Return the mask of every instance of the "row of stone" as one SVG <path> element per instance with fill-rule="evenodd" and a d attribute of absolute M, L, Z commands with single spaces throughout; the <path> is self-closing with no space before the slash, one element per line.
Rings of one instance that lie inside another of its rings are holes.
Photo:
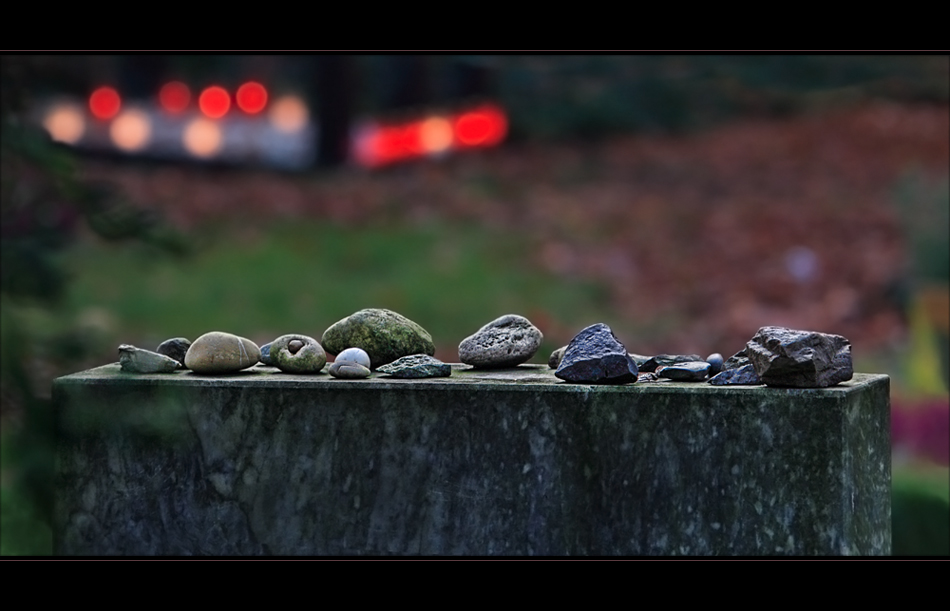
<path fill-rule="evenodd" d="M 553 352 L 548 364 L 559 378 L 575 383 L 621 384 L 658 381 L 662 379 L 690 382 L 708 381 L 711 385 L 762 385 L 804 388 L 819 388 L 831 386 L 852 379 L 853 371 L 850 342 L 842 336 L 815 332 L 794 330 L 780 327 L 761 327 L 744 348 L 724 362 L 720 354 L 714 353 L 704 361 L 697 355 L 661 355 L 650 357 L 629 353 L 607 325 L 601 323 L 585 328 L 567 345 Z"/>

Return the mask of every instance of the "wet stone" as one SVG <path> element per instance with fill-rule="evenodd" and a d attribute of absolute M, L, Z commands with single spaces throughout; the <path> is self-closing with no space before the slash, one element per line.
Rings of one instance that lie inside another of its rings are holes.
<path fill-rule="evenodd" d="M 820 388 L 829 387 L 852 378 L 853 372 L 850 342 L 842 336 L 817 332 L 790 329 L 782 327 L 762 327 L 747 344 L 746 352 L 757 373 L 764 383 L 770 386 L 805 388 Z"/>
<path fill-rule="evenodd" d="M 710 364 L 709 376 L 714 376 L 721 372 L 724 361 L 722 355 L 719 353 L 713 353 L 706 358 L 706 362 Z"/>
<path fill-rule="evenodd" d="M 314 338 L 304 335 L 290 334 L 279 337 L 272 342 L 270 353 L 273 364 L 285 373 L 304 374 L 315 374 L 320 372 L 326 364 L 327 360 L 326 353 L 320 344 Z"/>
<path fill-rule="evenodd" d="M 451 375 L 451 366 L 429 355 L 418 354 L 403 357 L 389 364 L 379 367 L 376 371 L 398 378 L 420 378 L 447 377 Z"/>
<path fill-rule="evenodd" d="M 698 354 L 682 355 L 678 355 L 660 354 L 652 357 L 643 363 L 642 367 L 638 366 L 640 370 L 650 372 L 656 371 L 660 367 L 672 365 L 679 363 L 703 361 L 703 360 Z"/>
<path fill-rule="evenodd" d="M 191 344 L 190 340 L 182 337 L 165 340 L 158 346 L 155 352 L 173 359 L 179 362 L 179 368 L 185 368 L 184 362 L 187 351 Z"/>
<path fill-rule="evenodd" d="M 172 372 L 179 368 L 180 363 L 174 359 L 165 355 L 135 347 L 124 343 L 118 347 L 119 360 L 122 371 L 133 373 L 165 373 Z"/>
<path fill-rule="evenodd" d="M 710 363 L 703 361 L 695 361 L 693 362 L 684 362 L 658 368 L 656 372 L 659 377 L 667 378 L 675 381 L 694 382 L 700 382 L 705 380 L 710 368 Z"/>
<path fill-rule="evenodd" d="M 349 347 L 356 347 L 365 351 L 371 359 L 371 369 L 392 362 L 401 357 L 416 354 L 434 355 L 435 348 L 430 334 L 418 324 L 395 312 L 385 309 L 363 309 L 335 323 L 324 332 L 321 344 L 330 354 L 338 354 Z"/>
<path fill-rule="evenodd" d="M 575 336 L 568 345 L 560 364 L 554 375 L 559 378 L 574 383 L 626 384 L 637 381 L 638 367 L 607 324 L 599 323 L 588 327 Z"/>
<path fill-rule="evenodd" d="M 224 332 L 209 332 L 196 339 L 189 348 L 185 357 L 185 366 L 198 374 L 219 374 L 236 372 L 252 366 L 260 360 L 260 349 L 255 343 L 248 339 Z"/>
<path fill-rule="evenodd" d="M 708 383 L 715 386 L 726 385 L 762 385 L 762 382 L 751 363 L 747 363 L 736 368 L 725 369 L 718 374 L 709 379 Z"/>
<path fill-rule="evenodd" d="M 526 317 L 510 314 L 498 318 L 481 327 L 477 332 L 463 340 L 459 346 L 459 361 L 479 368 L 495 368 L 514 367 L 529 360 L 538 351 L 544 335 Z"/>

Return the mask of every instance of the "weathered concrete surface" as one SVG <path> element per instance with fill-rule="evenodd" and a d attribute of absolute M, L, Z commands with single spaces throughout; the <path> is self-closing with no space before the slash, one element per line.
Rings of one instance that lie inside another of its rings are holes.
<path fill-rule="evenodd" d="M 130 375 L 113 364 L 57 379 L 53 388 L 60 425 L 58 492 L 53 542 L 57 554 L 528 555 L 889 554 L 891 550 L 889 410 L 889 377 L 857 373 L 851 381 L 826 389 L 719 387 L 692 383 L 581 385 L 560 382 L 544 364 L 498 370 L 476 370 L 455 364 L 450 378 L 339 380 L 326 375 L 296 376 L 263 366 L 231 375 L 201 376 L 184 370 L 168 374 Z"/>

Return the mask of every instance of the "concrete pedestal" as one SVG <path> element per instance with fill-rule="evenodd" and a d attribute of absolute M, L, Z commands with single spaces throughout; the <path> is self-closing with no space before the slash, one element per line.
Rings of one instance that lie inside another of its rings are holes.
<path fill-rule="evenodd" d="M 187 371 L 149 375 L 125 374 L 114 364 L 56 379 L 53 389 L 60 429 L 54 543 L 56 554 L 107 555 L 792 555 L 887 554 L 891 553 L 889 383 L 886 375 L 856 374 L 853 380 L 829 389 L 785 389 L 663 382 L 615 386 L 591 386 L 561 383 L 546 366 L 527 365 L 499 371 L 476 371 L 458 364 L 449 378 L 401 381 L 376 374 L 367 381 L 288 375 L 266 366 L 229 376 L 199 376 Z"/>

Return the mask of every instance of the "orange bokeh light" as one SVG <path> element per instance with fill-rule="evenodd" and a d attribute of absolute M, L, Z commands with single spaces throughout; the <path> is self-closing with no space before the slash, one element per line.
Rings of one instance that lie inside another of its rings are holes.
<path fill-rule="evenodd" d="M 121 106 L 121 99 L 118 93 L 114 88 L 104 86 L 96 89 L 90 96 L 89 101 L 89 109 L 96 118 L 104 120 L 110 119 L 118 113 Z"/>
<path fill-rule="evenodd" d="M 74 144 L 80 140 L 85 131 L 85 120 L 81 107 L 77 107 L 71 104 L 60 104 L 50 110 L 43 121 L 43 125 L 53 140 L 70 144 Z"/>
<path fill-rule="evenodd" d="M 200 110 L 208 117 L 214 119 L 220 118 L 227 114 L 231 106 L 230 96 L 224 88 L 217 86 L 211 86 L 201 92 L 198 102 Z"/>
<path fill-rule="evenodd" d="M 161 89 L 159 93 L 159 100 L 161 105 L 164 110 L 170 113 L 179 113 L 185 110 L 189 106 L 191 94 L 187 85 L 178 81 L 174 81 L 165 84 Z"/>
<path fill-rule="evenodd" d="M 239 87 L 236 94 L 236 102 L 240 109 L 249 114 L 256 114 L 263 110 L 266 105 L 268 98 L 268 94 L 264 86 L 256 82 L 247 82 Z"/>
<path fill-rule="evenodd" d="M 150 142 L 152 129 L 150 119 L 145 112 L 135 109 L 124 111 L 110 125 L 110 138 L 117 147 L 128 152 L 133 152 L 143 149 Z"/>
<path fill-rule="evenodd" d="M 188 124 L 183 133 L 183 145 L 189 153 L 197 157 L 205 158 L 213 156 L 219 152 L 223 143 L 223 135 L 218 124 L 207 119 L 197 118 Z"/>

